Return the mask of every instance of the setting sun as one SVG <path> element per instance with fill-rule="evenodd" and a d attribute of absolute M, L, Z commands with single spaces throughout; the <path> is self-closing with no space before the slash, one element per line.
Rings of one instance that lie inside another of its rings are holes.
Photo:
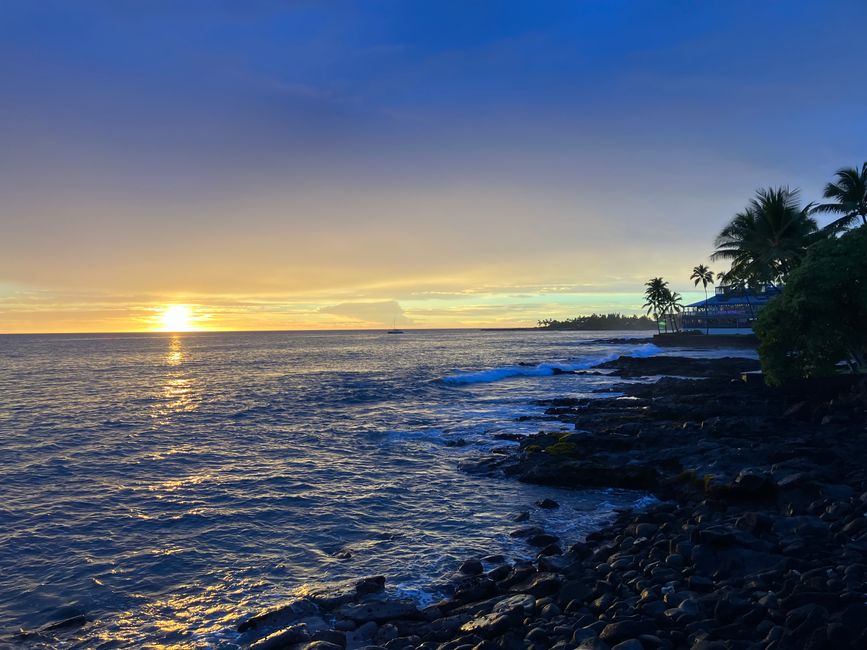
<path fill-rule="evenodd" d="M 195 329 L 193 322 L 193 315 L 191 309 L 185 305 L 170 305 L 165 307 L 159 317 L 159 330 L 169 332 L 178 332 L 191 331 Z"/>

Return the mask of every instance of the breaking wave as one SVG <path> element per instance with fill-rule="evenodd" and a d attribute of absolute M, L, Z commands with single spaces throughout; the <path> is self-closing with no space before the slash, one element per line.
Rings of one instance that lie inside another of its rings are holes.
<path fill-rule="evenodd" d="M 493 382 L 516 377 L 539 377 L 552 376 L 558 373 L 568 373 L 592 368 L 606 362 L 619 358 L 621 354 L 614 353 L 590 359 L 566 362 L 545 362 L 535 365 L 514 365 L 473 372 L 458 373 L 441 378 L 442 383 L 453 385 L 462 385 Z M 656 345 L 647 343 L 639 346 L 624 356 L 641 357 L 649 357 L 658 354 L 661 350 Z"/>

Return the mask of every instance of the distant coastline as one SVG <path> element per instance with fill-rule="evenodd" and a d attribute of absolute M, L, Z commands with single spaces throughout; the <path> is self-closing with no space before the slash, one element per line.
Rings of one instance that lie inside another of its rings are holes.
<path fill-rule="evenodd" d="M 618 313 L 598 314 L 593 314 L 574 317 L 563 320 L 551 319 L 545 319 L 539 320 L 537 329 L 554 330 L 599 331 L 643 331 L 657 329 L 657 322 L 653 319 L 643 316 L 633 315 L 629 316 Z"/>
<path fill-rule="evenodd" d="M 657 322 L 653 319 L 643 316 L 627 316 L 619 313 L 599 314 L 593 314 L 574 317 L 563 320 L 551 319 L 543 319 L 538 321 L 536 327 L 521 327 L 481 328 L 481 331 L 616 331 L 642 331 L 657 330 Z"/>

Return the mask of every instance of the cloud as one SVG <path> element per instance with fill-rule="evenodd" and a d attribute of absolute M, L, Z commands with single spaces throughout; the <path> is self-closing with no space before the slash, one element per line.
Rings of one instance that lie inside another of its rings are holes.
<path fill-rule="evenodd" d="M 317 310 L 321 313 L 330 314 L 345 317 L 362 322 L 387 325 L 397 324 L 402 325 L 412 324 L 414 322 L 406 316 L 402 307 L 397 301 L 388 301 L 362 302 L 347 302 L 323 307 Z"/>

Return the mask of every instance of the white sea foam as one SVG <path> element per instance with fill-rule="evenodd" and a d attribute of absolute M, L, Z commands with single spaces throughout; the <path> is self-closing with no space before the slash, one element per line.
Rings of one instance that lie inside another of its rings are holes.
<path fill-rule="evenodd" d="M 493 382 L 516 377 L 538 377 L 553 376 L 557 371 L 570 372 L 585 370 L 620 357 L 619 352 L 578 361 L 546 362 L 535 365 L 514 365 L 467 373 L 458 373 L 442 378 L 442 382 L 451 385 L 462 385 Z M 651 357 L 662 351 L 656 345 L 647 343 L 627 352 L 624 356 L 643 357 Z"/>
<path fill-rule="evenodd" d="M 647 343 L 638 346 L 633 350 L 629 351 L 625 356 L 640 357 L 651 357 L 662 352 L 661 348 L 651 343 Z"/>

